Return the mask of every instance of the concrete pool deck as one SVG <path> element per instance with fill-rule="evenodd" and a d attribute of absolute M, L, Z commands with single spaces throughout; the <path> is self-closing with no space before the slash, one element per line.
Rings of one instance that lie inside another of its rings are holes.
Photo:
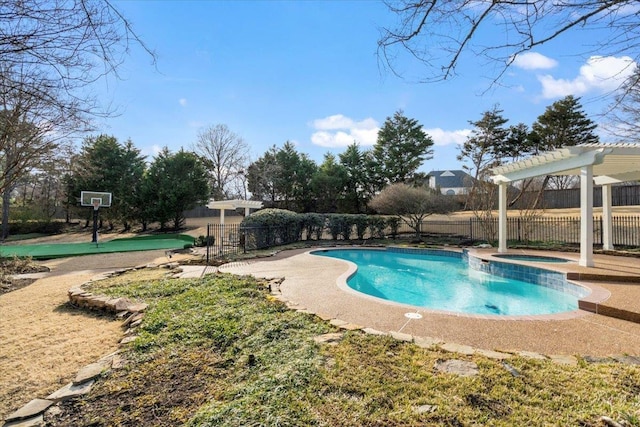
<path fill-rule="evenodd" d="M 444 342 L 465 345 L 481 349 L 508 352 L 526 351 L 547 354 L 604 356 L 623 355 L 640 355 L 640 323 L 580 310 L 563 315 L 543 316 L 526 316 L 517 320 L 486 316 L 472 316 L 434 311 L 378 300 L 338 286 L 339 279 L 344 282 L 350 273 L 348 264 L 341 260 L 311 255 L 312 249 L 283 251 L 271 258 L 226 264 L 220 267 L 220 271 L 263 278 L 284 278 L 279 288 L 284 299 L 328 319 L 335 319 L 388 333 L 397 332 Z M 610 306 L 634 313 L 640 313 L 640 260 L 636 258 L 595 255 L 595 268 L 580 267 L 574 262 L 558 264 L 532 263 L 521 263 L 564 273 L 583 280 L 576 282 L 586 286 L 593 285 L 611 293 L 605 302 Z M 525 251 L 528 253 L 562 257 L 577 261 L 578 254 Z M 477 256 L 491 257 L 492 250 L 474 250 Z M 408 318 L 406 313 L 419 313 L 422 317 L 418 319 Z"/>

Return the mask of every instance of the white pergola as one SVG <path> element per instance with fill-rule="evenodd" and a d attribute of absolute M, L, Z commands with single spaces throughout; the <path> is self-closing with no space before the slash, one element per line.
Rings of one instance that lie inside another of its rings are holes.
<path fill-rule="evenodd" d="M 507 252 L 507 186 L 514 181 L 546 175 L 578 175 L 580 179 L 580 205 L 581 221 L 579 265 L 588 267 L 593 266 L 593 185 L 602 185 L 603 225 L 603 249 L 613 250 L 612 237 L 611 184 L 640 179 L 640 144 L 623 143 L 625 144 L 587 144 L 563 148 L 492 169 L 494 182 L 499 185 L 499 252 Z"/>
<path fill-rule="evenodd" d="M 234 200 L 214 201 L 216 200 L 211 199 L 207 205 L 209 209 L 220 209 L 220 224 L 224 224 L 225 210 L 235 210 L 238 208 L 245 208 L 245 217 L 249 215 L 251 209 L 261 209 L 263 205 L 261 201 L 241 200 L 238 199 Z"/>

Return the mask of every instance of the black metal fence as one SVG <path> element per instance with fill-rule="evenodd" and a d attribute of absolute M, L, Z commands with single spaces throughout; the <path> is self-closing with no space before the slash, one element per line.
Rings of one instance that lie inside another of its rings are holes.
<path fill-rule="evenodd" d="M 207 262 L 217 258 L 222 258 L 255 250 L 268 248 L 302 241 L 307 234 L 300 229 L 293 229 L 285 227 L 243 227 L 238 224 L 207 224 Z M 539 241 L 572 244 L 580 244 L 580 219 L 575 217 L 556 217 L 534 218 L 510 217 L 507 221 L 507 237 L 508 241 L 525 243 Z M 441 221 L 431 220 L 423 221 L 421 225 L 421 235 L 449 236 L 472 241 L 497 241 L 498 218 L 483 222 L 475 217 L 465 220 L 451 221 L 445 220 Z M 640 216 L 617 216 L 612 218 L 612 242 L 614 246 L 640 247 Z M 595 245 L 601 245 L 603 241 L 603 222 L 601 217 L 593 217 L 593 237 Z M 412 234 L 416 232 L 403 222 L 398 230 L 399 234 Z M 322 235 L 322 240 L 331 240 L 331 236 L 326 232 Z M 364 238 L 372 238 L 369 233 Z"/>
<path fill-rule="evenodd" d="M 238 224 L 208 224 L 207 229 L 207 250 L 206 252 L 207 262 L 213 259 L 244 253 L 252 250 L 256 250 L 279 246 L 297 242 L 302 240 L 300 229 L 293 229 L 286 227 L 243 227 Z"/>
<path fill-rule="evenodd" d="M 509 217 L 507 221 L 507 239 L 516 242 L 549 241 L 571 244 L 580 244 L 580 218 L 574 217 L 553 217 L 535 218 Z M 498 224 L 497 218 L 483 222 L 475 217 L 464 220 L 452 221 L 444 220 L 440 221 L 432 220 L 423 221 L 421 227 L 422 234 L 448 235 L 471 240 L 481 240 L 490 241 L 497 240 Z M 640 216 L 614 216 L 612 220 L 612 245 L 636 247 L 640 247 Z M 593 230 L 594 244 L 599 245 L 603 243 L 603 222 L 601 216 L 593 217 Z M 399 233 L 413 233 L 412 229 L 403 223 L 399 229 Z"/>

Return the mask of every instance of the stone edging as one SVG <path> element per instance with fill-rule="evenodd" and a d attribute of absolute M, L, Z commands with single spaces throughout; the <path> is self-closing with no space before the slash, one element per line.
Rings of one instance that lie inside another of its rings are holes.
<path fill-rule="evenodd" d="M 421 348 L 432 349 L 438 348 L 444 351 L 464 355 L 479 355 L 492 359 L 501 361 L 505 369 L 514 376 L 520 376 L 518 372 L 505 361 L 515 356 L 539 360 L 549 360 L 560 365 L 575 366 L 579 363 L 575 356 L 559 355 L 545 355 L 528 351 L 511 352 L 480 349 L 465 345 L 444 342 L 436 338 L 415 336 L 395 331 L 385 332 L 347 322 L 326 314 L 313 312 L 289 300 L 282 295 L 280 288 L 283 278 L 267 279 L 267 285 L 270 293 L 269 298 L 283 303 L 290 309 L 302 313 L 314 315 L 336 327 L 343 332 L 325 334 L 315 337 L 314 341 L 319 344 L 336 344 L 342 337 L 344 332 L 358 330 L 366 334 L 390 336 L 396 340 L 413 343 Z M 44 414 L 53 404 L 89 393 L 97 377 L 110 370 L 122 368 L 125 363 L 118 350 L 82 368 L 73 381 L 44 399 L 34 399 L 7 417 L 3 427 L 32 427 L 44 425 Z M 127 328 L 125 336 L 119 343 L 123 345 L 136 340 L 135 329 L 141 324 L 147 304 L 134 302 L 124 298 L 113 298 L 93 294 L 82 289 L 85 284 L 145 268 L 167 268 L 173 273 L 173 277 L 178 277 L 182 270 L 177 262 L 159 265 L 153 264 L 118 270 L 95 277 L 84 284 L 70 289 L 68 293 L 70 302 L 75 306 L 114 313 L 119 318 L 125 318 L 122 325 Z M 610 363 L 615 362 L 636 365 L 640 365 L 640 357 L 622 355 L 610 357 L 583 356 L 582 359 L 588 363 Z M 468 373 L 458 372 L 460 376 Z"/>
<path fill-rule="evenodd" d="M 509 351 L 498 351 L 475 348 L 467 345 L 448 343 L 436 338 L 417 336 L 394 331 L 386 332 L 377 330 L 348 322 L 323 313 L 316 313 L 294 302 L 288 300 L 280 291 L 280 284 L 284 281 L 283 277 L 278 279 L 267 279 L 272 299 L 282 302 L 290 309 L 303 313 L 314 315 L 336 327 L 344 331 L 358 330 L 371 335 L 387 335 L 397 340 L 413 343 L 420 347 L 428 349 L 438 348 L 448 352 L 457 353 L 463 355 L 480 355 L 489 358 L 503 361 L 515 356 L 539 360 L 549 360 L 560 365 L 576 366 L 579 358 L 569 355 L 556 355 L 552 354 L 546 355 L 534 352 L 524 351 L 513 352 Z M 640 365 L 640 357 L 625 355 L 608 357 L 581 356 L 588 363 L 611 363 L 615 362 L 627 364 Z M 314 339 L 319 343 L 334 343 L 340 339 L 342 334 L 324 334 Z"/>
<path fill-rule="evenodd" d="M 37 398 L 32 400 L 22 407 L 7 416 L 3 427 L 32 427 L 44 425 L 44 413 L 54 404 L 89 393 L 97 377 L 111 370 L 122 368 L 126 363 L 120 354 L 121 350 L 117 350 L 80 369 L 73 381 L 43 399 Z M 117 319 L 124 319 L 122 327 L 126 328 L 124 333 L 125 337 L 119 343 L 124 345 L 135 340 L 135 330 L 141 323 L 148 304 L 135 302 L 123 297 L 119 298 L 112 298 L 101 295 L 95 295 L 82 289 L 84 285 L 100 280 L 121 275 L 127 272 L 148 268 L 167 268 L 174 276 L 182 271 L 178 263 L 140 265 L 132 268 L 121 269 L 95 276 L 84 284 L 69 289 L 68 294 L 69 302 L 74 306 L 92 310 L 103 311 L 115 314 Z"/>

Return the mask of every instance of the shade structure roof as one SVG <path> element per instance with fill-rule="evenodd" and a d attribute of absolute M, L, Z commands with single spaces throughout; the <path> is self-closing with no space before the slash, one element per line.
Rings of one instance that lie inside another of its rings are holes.
<path fill-rule="evenodd" d="M 262 201 L 242 200 L 237 199 L 233 200 L 224 200 L 218 201 L 210 200 L 207 204 L 208 209 L 230 210 L 234 210 L 240 208 L 261 209 L 263 205 Z"/>
<path fill-rule="evenodd" d="M 582 167 L 589 166 L 593 167 L 594 180 L 596 184 L 609 184 L 640 179 L 640 144 L 626 143 L 617 143 L 615 144 L 586 144 L 563 148 L 545 153 L 492 169 L 494 183 L 511 182 L 538 176 L 551 175 L 579 175 Z"/>

